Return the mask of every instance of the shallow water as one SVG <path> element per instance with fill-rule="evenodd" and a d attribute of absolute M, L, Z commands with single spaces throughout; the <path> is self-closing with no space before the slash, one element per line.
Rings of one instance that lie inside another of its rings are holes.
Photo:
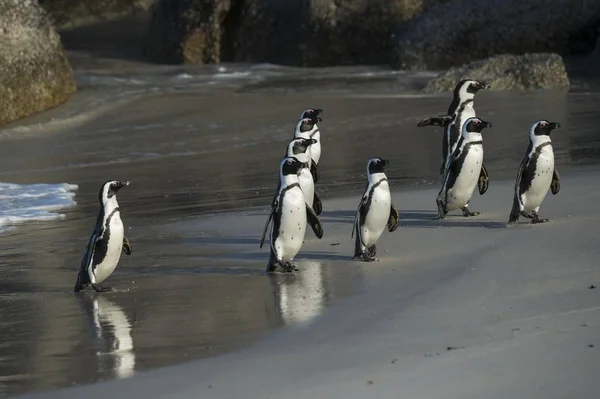
<path fill-rule="evenodd" d="M 441 130 L 415 127 L 421 117 L 444 113 L 451 99 L 448 94 L 424 97 L 417 92 L 431 74 L 401 74 L 376 68 L 336 68 L 305 71 L 271 66 L 177 67 L 153 67 L 122 61 L 101 65 L 80 60 L 78 71 L 79 94 L 62 107 L 7 127 L 0 132 L 0 181 L 20 184 L 69 182 L 78 185 L 75 208 L 64 210 L 64 219 L 23 225 L 4 234 L 0 242 L 0 335 L 0 395 L 6 395 L 88 383 L 102 379 L 126 377 L 135 372 L 239 348 L 279 325 L 303 323 L 320 314 L 329 303 L 363 289 L 360 272 L 335 269 L 327 257 L 310 256 L 299 275 L 270 277 L 262 274 L 269 252 L 258 247 L 262 226 L 245 226 L 244 215 L 264 213 L 275 188 L 278 165 L 301 111 L 307 107 L 323 107 L 321 179 L 318 186 L 327 213 L 327 198 L 359 194 L 364 185 L 366 159 L 376 155 L 392 160 L 388 175 L 393 189 L 436 185 L 441 157 Z M 513 178 L 527 145 L 529 125 L 543 117 L 563 124 L 553 137 L 558 169 L 564 171 L 598 165 L 600 148 L 598 105 L 600 92 L 577 86 L 571 93 L 552 92 L 521 94 L 482 92 L 476 98 L 477 115 L 494 123 L 484 134 L 485 161 L 492 180 Z M 107 179 L 129 179 L 133 183 L 118 194 L 123 217 L 135 253 L 125 258 L 108 282 L 119 290 L 105 295 L 71 294 L 80 259 L 98 210 L 97 191 Z M 247 245 L 254 245 L 256 250 L 248 254 Z M 436 206 L 433 200 L 422 208 Z M 218 217 L 207 215 L 228 212 Z"/>

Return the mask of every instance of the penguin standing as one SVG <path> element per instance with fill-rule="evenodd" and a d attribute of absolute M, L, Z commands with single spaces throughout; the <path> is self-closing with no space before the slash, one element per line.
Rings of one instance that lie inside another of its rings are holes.
<path fill-rule="evenodd" d="M 479 90 L 491 88 L 490 84 L 476 80 L 466 79 L 459 82 L 454 89 L 453 100 L 448 109 L 447 115 L 443 116 L 429 117 L 425 118 L 419 122 L 418 127 L 430 126 L 431 125 L 444 127 L 442 146 L 442 156 L 443 160 L 440 169 L 440 176 L 442 179 L 446 168 L 451 157 L 455 150 L 461 135 L 461 128 L 465 120 L 472 117 L 476 117 L 474 106 L 474 96 Z M 482 164 L 480 179 L 489 181 L 487 170 Z"/>
<path fill-rule="evenodd" d="M 384 172 L 385 168 L 389 165 L 389 161 L 377 157 L 368 160 L 367 169 L 368 183 L 357 210 L 352 233 L 351 238 L 355 237 L 355 249 L 353 259 L 361 259 L 368 262 L 376 261 L 376 243 L 386 226 L 386 224 L 389 232 L 395 231 L 399 222 L 399 214 L 392 202 L 391 195 L 387 178 Z"/>
<path fill-rule="evenodd" d="M 294 134 L 294 138 L 301 138 L 310 139 L 314 136 L 319 134 L 317 123 L 321 121 L 321 118 L 318 117 L 314 118 L 306 118 L 300 119 L 297 123 L 295 127 Z M 313 160 L 313 144 L 309 150 L 308 155 L 309 153 L 310 159 L 309 165 L 315 184 L 319 179 L 319 173 L 317 164 Z M 320 156 L 320 145 L 319 147 L 319 158 Z"/>
<path fill-rule="evenodd" d="M 320 215 L 322 211 L 322 205 L 320 197 L 316 191 L 312 174 L 308 167 L 302 167 L 298 173 L 299 183 L 304 195 L 307 205 L 314 210 L 317 215 Z M 310 163 L 309 152 L 311 147 L 317 141 L 314 139 L 301 139 L 293 139 L 288 145 L 286 156 L 296 158 L 301 162 L 308 164 Z M 281 182 L 282 181 L 278 181 L 280 186 Z M 279 186 L 277 192 L 279 194 Z"/>
<path fill-rule="evenodd" d="M 529 145 L 518 171 L 514 188 L 514 197 L 513 206 L 509 218 L 508 226 L 514 225 L 518 220 L 520 215 L 530 219 L 532 224 L 547 222 L 549 219 L 540 219 L 537 213 L 549 189 L 554 196 L 560 191 L 560 176 L 554 164 L 554 155 L 550 135 L 552 130 L 560 128 L 559 123 L 542 120 L 536 122 L 531 126 L 529 136 Z"/>
<path fill-rule="evenodd" d="M 317 141 L 311 147 L 311 158 L 317 167 L 320 160 L 321 150 L 320 131 L 316 124 L 322 121 L 320 116 L 324 110 L 318 109 L 309 108 L 304 110 L 300 118 L 301 120 L 307 118 L 312 119 L 317 130 L 312 133 L 311 137 Z"/>
<path fill-rule="evenodd" d="M 85 254 L 82 260 L 74 289 L 76 293 L 91 284 L 95 291 L 100 292 L 113 290 L 108 287 L 103 287 L 99 285 L 110 276 L 118 264 L 122 250 L 127 255 L 132 254 L 132 246 L 124 235 L 124 228 L 116 195 L 121 188 L 129 185 L 130 181 L 107 181 L 102 186 L 99 192 L 99 201 L 101 206 L 93 233 L 89 239 Z"/>
<path fill-rule="evenodd" d="M 317 237 L 321 239 L 323 235 L 323 228 L 318 217 L 306 203 L 303 192 L 299 183 L 298 175 L 302 169 L 307 167 L 306 163 L 300 162 L 296 157 L 285 157 L 280 164 L 280 186 L 278 195 L 274 203 L 263 230 L 260 246 L 262 249 L 269 224 L 273 220 L 270 238 L 270 256 L 266 271 L 273 272 L 279 265 L 286 273 L 297 270 L 292 261 L 301 248 L 304 239 L 307 221 Z"/>
<path fill-rule="evenodd" d="M 479 212 L 471 212 L 467 206 L 472 196 L 475 186 L 478 185 L 480 194 L 485 193 L 484 188 L 487 189 L 487 182 L 484 184 L 479 177 L 481 172 L 483 161 L 483 143 L 481 133 L 483 129 L 491 127 L 491 123 L 487 122 L 475 117 L 467 119 L 463 124 L 461 137 L 445 171 L 443 184 L 436 200 L 438 209 L 439 218 L 443 219 L 447 213 L 460 208 L 462 210 L 465 217 L 479 215 Z"/>

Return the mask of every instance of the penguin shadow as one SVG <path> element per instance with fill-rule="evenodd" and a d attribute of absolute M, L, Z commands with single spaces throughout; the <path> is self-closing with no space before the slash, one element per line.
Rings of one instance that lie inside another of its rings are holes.
<path fill-rule="evenodd" d="M 353 224 L 355 220 L 356 211 L 352 211 L 344 210 L 346 211 L 339 210 L 337 211 L 323 211 L 319 218 L 322 223 L 344 223 Z"/>
<path fill-rule="evenodd" d="M 170 267 L 155 267 L 136 271 L 136 273 L 130 273 L 133 275 L 138 274 L 150 275 L 154 276 L 159 275 L 183 276 L 188 275 L 219 275 L 242 276 L 254 275 L 261 274 L 259 270 L 252 268 L 237 266 L 225 266 L 219 267 L 219 266 L 175 267 L 168 266 Z"/>
<path fill-rule="evenodd" d="M 400 216 L 399 227 L 432 228 L 445 227 L 453 227 L 484 228 L 493 229 L 506 228 L 506 222 L 492 221 L 479 219 L 485 217 L 485 214 L 472 217 L 465 217 L 459 213 L 455 214 L 453 213 L 446 215 L 445 219 L 438 219 L 438 215 L 436 211 L 413 210 L 399 210 Z"/>
<path fill-rule="evenodd" d="M 345 261 L 352 260 L 352 256 L 337 254 L 328 252 L 320 251 L 309 251 L 305 252 L 300 252 L 297 256 L 296 260 L 313 260 L 317 261 L 330 260 L 338 260 Z"/>
<path fill-rule="evenodd" d="M 257 237 L 253 236 L 211 236 L 207 237 L 191 237 L 183 238 L 180 242 L 187 244 L 212 245 L 254 245 L 258 246 L 260 243 L 260 236 Z"/>

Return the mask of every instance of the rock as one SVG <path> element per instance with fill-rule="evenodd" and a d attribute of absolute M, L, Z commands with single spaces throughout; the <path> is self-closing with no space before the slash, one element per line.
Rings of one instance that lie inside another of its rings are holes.
<path fill-rule="evenodd" d="M 592 0 L 456 0 L 434 6 L 408 22 L 400 24 L 393 37 L 392 65 L 397 68 L 408 69 L 443 69 L 499 54 L 520 54 L 536 52 L 555 52 L 562 55 L 591 52 L 597 35 L 596 30 L 600 22 L 600 1 Z"/>
<path fill-rule="evenodd" d="M 389 38 L 392 30 L 399 22 L 419 14 L 424 8 L 447 0 L 220 0 L 163 0 L 157 7 L 146 39 L 145 52 L 156 61 L 174 63 L 200 63 L 230 61 L 245 62 L 267 62 L 286 65 L 311 66 L 354 64 L 388 64 L 391 45 Z"/>
<path fill-rule="evenodd" d="M 143 51 L 145 55 L 156 62 L 167 63 L 191 63 L 195 64 L 212 63 L 217 63 L 221 61 L 221 39 L 224 34 L 223 25 L 231 6 L 231 0 L 167 0 L 159 2 L 154 8 L 152 19 L 146 37 Z"/>
<path fill-rule="evenodd" d="M 500 55 L 481 60 L 475 61 L 464 66 L 452 68 L 440 76 L 429 81 L 423 92 L 430 92 L 453 91 L 457 83 L 464 78 L 483 80 L 491 84 L 491 90 L 507 91 L 512 90 L 523 91 L 545 89 L 568 89 L 570 84 L 562 57 L 554 53 L 536 53 L 521 55 Z"/>
<path fill-rule="evenodd" d="M 36 0 L 0 0 L 0 124 L 4 124 L 58 105 L 67 100 L 76 89 L 72 70 L 63 50 L 60 39 L 53 27 L 49 17 Z"/>
<path fill-rule="evenodd" d="M 68 29 L 101 21 L 113 19 L 143 11 L 148 11 L 157 0 L 39 0 L 40 5 L 48 12 L 51 17 L 54 24 L 57 29 Z"/>

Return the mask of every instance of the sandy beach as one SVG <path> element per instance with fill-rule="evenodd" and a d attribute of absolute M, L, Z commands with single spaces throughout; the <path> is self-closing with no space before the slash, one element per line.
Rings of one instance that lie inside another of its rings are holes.
<path fill-rule="evenodd" d="M 415 126 L 422 117 L 444 113 L 450 101 L 450 94 L 424 95 L 418 91 L 436 72 L 404 73 L 376 67 L 293 68 L 268 65 L 159 66 L 117 56 L 86 52 L 71 43 L 69 52 L 80 90 L 62 106 L 6 126 L 0 130 L 0 181 L 25 185 L 36 183 L 76 184 L 75 205 L 60 211 L 65 217 L 10 226 L 1 236 L 0 396 L 57 397 L 144 396 L 150 398 L 307 398 L 421 397 L 426 398 L 560 398 L 593 397 L 597 390 L 599 309 L 597 260 L 600 141 L 598 137 L 598 81 L 574 78 L 571 92 L 518 93 L 482 92 L 476 98 L 477 115 L 494 124 L 484 135 L 485 160 L 492 182 L 484 197 L 475 194 L 470 208 L 484 214 L 467 220 L 454 211 L 445 221 L 434 220 L 441 151 L 441 132 L 434 128 L 419 129 Z M 277 168 L 300 112 L 307 107 L 323 107 L 321 178 L 317 188 L 323 199 L 324 238 L 318 241 L 310 230 L 297 260 L 300 271 L 292 275 L 264 275 L 269 249 L 259 249 L 260 235 L 277 182 Z M 78 296 L 71 293 L 83 251 L 98 211 L 97 189 L 107 179 L 129 179 L 133 183 L 118 194 L 127 235 L 134 247 L 133 255 L 123 259 L 107 283 L 117 291 L 99 296 L 90 291 Z M 542 117 L 562 123 L 552 137 L 562 185 L 559 195 L 547 197 L 540 211 L 551 223 L 506 228 L 516 171 L 526 148 L 529 125 Z M 392 234 L 384 233 L 378 245 L 380 262 L 370 264 L 352 261 L 351 225 L 365 181 L 366 160 L 373 156 L 387 157 L 394 201 L 401 214 L 400 228 Z"/>

